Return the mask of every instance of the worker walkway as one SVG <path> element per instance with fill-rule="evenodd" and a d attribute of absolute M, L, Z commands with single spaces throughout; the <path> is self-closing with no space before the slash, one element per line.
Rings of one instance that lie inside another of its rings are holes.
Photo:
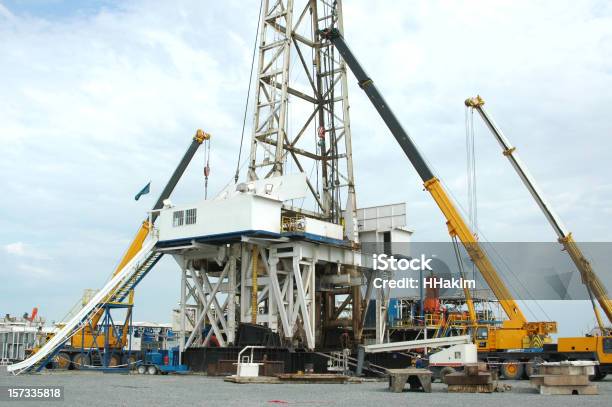
<path fill-rule="evenodd" d="M 16 375 L 39 367 L 58 351 L 70 337 L 87 324 L 90 319 L 106 304 L 123 300 L 129 291 L 135 287 L 139 282 L 154 266 L 163 254 L 154 250 L 157 242 L 157 238 L 150 237 L 143 245 L 140 251 L 117 273 L 113 276 L 101 290 L 46 343 L 35 354 L 20 362 L 7 366 L 7 371 Z"/>

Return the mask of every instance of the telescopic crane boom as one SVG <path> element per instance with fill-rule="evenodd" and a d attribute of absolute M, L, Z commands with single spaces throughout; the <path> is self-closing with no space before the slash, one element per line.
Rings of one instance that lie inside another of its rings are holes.
<path fill-rule="evenodd" d="M 607 334 L 606 329 L 593 298 L 594 296 L 610 322 L 612 322 L 612 305 L 604 285 L 595 273 L 589 261 L 584 255 L 573 238 L 572 233 L 568 231 L 545 198 L 525 166 L 516 153 L 516 147 L 512 146 L 510 142 L 488 113 L 484 107 L 485 101 L 479 96 L 466 99 L 465 105 L 477 111 L 503 150 L 503 154 L 509 161 L 557 234 L 558 239 L 571 258 L 581 275 L 582 282 L 586 287 L 590 297 L 598 324 L 603 335 Z"/>
<path fill-rule="evenodd" d="M 162 208 L 164 200 L 168 199 L 201 144 L 206 140 L 210 140 L 210 134 L 198 129 L 183 157 L 177 166 L 152 209 L 151 218 L 144 220 L 130 245 L 113 273 L 113 277 L 140 251 L 147 236 L 155 221 L 159 214 L 158 210 Z M 83 330 L 74 335 L 71 339 L 73 346 L 78 347 L 93 347 L 96 337 L 95 331 L 98 323 L 103 314 L 102 309 L 93 316 L 89 325 Z M 123 334 L 120 343 L 114 344 L 117 348 L 124 346 L 126 339 L 127 329 L 123 329 Z M 133 304 L 133 291 L 129 291 L 128 304 Z"/>
<path fill-rule="evenodd" d="M 479 344 L 479 348 L 498 349 L 523 348 L 534 347 L 549 339 L 548 334 L 556 331 L 556 322 L 528 322 L 508 289 L 500 277 L 471 230 L 444 189 L 439 179 L 435 177 L 425 160 L 388 105 L 370 77 L 365 72 L 347 45 L 338 29 L 331 28 L 320 32 L 322 36 L 330 41 L 336 48 L 357 79 L 360 86 L 364 91 L 397 141 L 424 183 L 425 189 L 429 192 L 447 220 L 446 224 L 451 237 L 459 239 L 470 257 L 495 295 L 508 318 L 503 324 L 499 332 L 488 332 L 484 341 Z"/>

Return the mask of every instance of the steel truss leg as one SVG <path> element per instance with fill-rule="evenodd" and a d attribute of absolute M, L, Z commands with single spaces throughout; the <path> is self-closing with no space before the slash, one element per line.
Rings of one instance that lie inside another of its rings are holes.
<path fill-rule="evenodd" d="M 224 248 L 211 258 L 185 258 L 185 256 L 175 256 L 182 270 L 181 293 L 181 307 L 180 311 L 182 338 L 190 334 L 185 342 L 181 341 L 182 346 L 181 351 L 191 346 L 208 346 L 213 334 L 214 334 L 220 346 L 224 347 L 234 343 L 236 329 L 235 304 L 237 272 L 236 268 L 239 251 L 239 245 L 235 245 L 230 248 L 229 252 Z M 203 265 L 207 263 L 201 260 L 213 261 L 224 266 L 221 272 L 211 272 Z M 203 338 L 203 330 L 209 324 L 211 328 Z M 190 321 L 191 327 L 186 327 L 186 321 Z"/>
<path fill-rule="evenodd" d="M 387 335 L 387 312 L 389 300 L 389 296 L 383 287 L 376 289 L 376 344 L 384 343 Z"/>
<path fill-rule="evenodd" d="M 292 251 L 279 252 L 277 247 L 270 248 L 268 258 L 264 250 L 260 250 L 261 255 L 269 277 L 271 303 L 278 312 L 284 338 L 295 341 L 299 335 L 309 349 L 314 349 L 315 345 L 315 263 L 315 259 L 303 257 L 300 245 L 292 245 Z"/>

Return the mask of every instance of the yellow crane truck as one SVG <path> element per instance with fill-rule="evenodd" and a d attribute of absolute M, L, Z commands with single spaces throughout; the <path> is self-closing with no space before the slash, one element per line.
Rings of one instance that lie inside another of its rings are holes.
<path fill-rule="evenodd" d="M 569 338 L 557 345 L 556 349 L 550 349 L 546 346 L 553 343 L 549 335 L 557 332 L 557 323 L 549 321 L 528 322 L 508 289 L 503 282 L 472 231 L 427 163 L 388 105 L 370 77 L 366 73 L 347 45 L 341 33 L 335 28 L 328 28 L 318 33 L 333 44 L 357 79 L 359 85 L 364 91 L 422 180 L 424 187 L 430 194 L 445 217 L 451 239 L 460 241 L 499 302 L 507 317 L 500 325 L 479 325 L 478 321 L 471 320 L 471 333 L 478 348 L 480 360 L 494 361 L 500 365 L 503 376 L 510 379 L 522 378 L 526 366 L 528 375 L 532 366 L 540 360 L 597 359 L 600 363 L 599 370 L 600 376 L 605 374 L 611 366 L 609 358 L 612 351 L 609 341 L 602 341 L 600 352 L 584 351 L 588 338 Z"/>
<path fill-rule="evenodd" d="M 569 353 L 574 358 L 578 352 L 582 358 L 591 359 L 597 359 L 601 364 L 596 370 L 596 378 L 602 378 L 611 371 L 610 366 L 612 362 L 612 339 L 610 326 L 605 324 L 597 306 L 597 302 L 608 318 L 608 323 L 612 323 L 612 302 L 603 283 L 594 271 L 590 261 L 585 256 L 569 231 L 552 208 L 537 185 L 535 181 L 518 155 L 515 147 L 510 142 L 486 110 L 484 106 L 485 102 L 480 96 L 465 99 L 465 105 L 479 113 L 481 117 L 501 147 L 503 155 L 507 158 L 540 208 L 557 235 L 559 242 L 570 257 L 580 274 L 582 282 L 585 286 L 592 306 L 599 329 L 599 335 L 583 337 L 572 337 L 558 338 L 556 350 L 563 353 Z"/>
<path fill-rule="evenodd" d="M 117 329 L 113 326 L 108 326 L 103 329 L 99 325 L 104 313 L 102 308 L 97 310 L 87 324 L 73 334 L 68 341 L 53 358 L 53 365 L 57 368 L 67 369 L 71 367 L 75 369 L 101 363 L 94 361 L 92 356 L 100 352 L 90 352 L 94 349 L 109 354 L 105 356 L 105 367 L 112 367 L 128 362 L 124 357 L 124 350 L 127 345 L 127 338 L 134 294 L 134 286 L 143 278 L 140 277 L 131 288 L 121 293 L 114 293 L 114 298 L 118 298 L 117 305 L 127 304 L 127 314 L 121 328 Z M 183 157 L 177 166 L 169 180 L 152 209 L 151 216 L 143 221 L 133 240 L 113 273 L 113 276 L 122 270 L 142 248 L 144 242 L 158 215 L 157 210 L 163 208 L 164 200 L 168 199 L 201 144 L 210 139 L 210 134 L 198 129 Z M 160 255 L 149 265 L 148 269 L 152 268 L 162 255 Z M 112 301 L 109 297 L 105 302 Z"/>

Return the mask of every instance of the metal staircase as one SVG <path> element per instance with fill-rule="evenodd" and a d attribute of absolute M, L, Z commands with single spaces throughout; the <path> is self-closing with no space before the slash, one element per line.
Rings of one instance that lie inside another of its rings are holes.
<path fill-rule="evenodd" d="M 151 251 L 135 272 L 121 287 L 112 294 L 108 302 L 122 302 L 130 292 L 141 281 L 163 256 L 162 252 Z"/>
<path fill-rule="evenodd" d="M 23 361 L 7 366 L 7 371 L 16 375 L 34 369 L 41 368 L 52 356 L 58 352 L 66 341 L 77 331 L 87 324 L 90 318 L 103 306 L 108 303 L 122 301 L 126 296 L 154 266 L 163 254 L 153 251 L 157 242 L 157 238 L 150 238 L 142 247 L 140 251 L 115 275 L 111 278 L 101 290 L 75 315 L 46 343 L 35 353 Z"/>

